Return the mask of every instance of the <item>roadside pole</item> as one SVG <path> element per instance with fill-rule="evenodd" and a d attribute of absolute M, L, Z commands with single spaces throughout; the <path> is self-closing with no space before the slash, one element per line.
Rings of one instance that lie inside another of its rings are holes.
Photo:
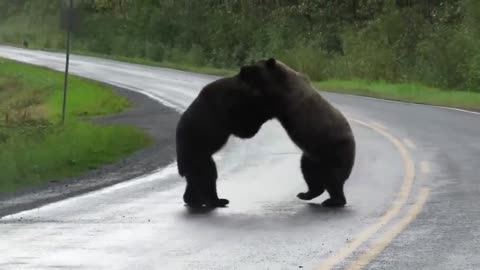
<path fill-rule="evenodd" d="M 65 125 L 67 99 L 68 81 L 69 64 L 70 48 L 70 40 L 72 20 L 71 15 L 72 17 L 73 4 L 73 0 L 67 0 L 69 1 L 69 5 L 66 10 L 67 10 L 65 15 L 66 17 L 66 29 L 67 33 L 66 48 L 66 60 L 65 67 L 64 88 L 63 103 L 62 114 L 62 125 Z"/>

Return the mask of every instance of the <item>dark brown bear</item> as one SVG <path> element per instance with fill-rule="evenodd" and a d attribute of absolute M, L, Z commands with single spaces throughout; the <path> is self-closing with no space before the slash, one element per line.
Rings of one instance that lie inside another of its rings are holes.
<path fill-rule="evenodd" d="M 245 139 L 253 137 L 265 122 L 273 117 L 264 106 L 265 102 L 260 91 L 250 87 L 236 76 L 217 80 L 205 86 L 194 101 L 182 115 L 177 126 L 176 135 L 177 164 L 179 174 L 185 177 L 187 184 L 183 199 L 188 206 L 195 207 L 221 207 L 228 204 L 229 200 L 218 198 L 216 187 L 217 171 L 212 155 L 221 149 L 226 143 L 230 135 Z"/>
<path fill-rule="evenodd" d="M 243 67 L 239 76 L 252 87 L 261 89 L 268 100 L 274 115 L 285 129 L 292 140 L 303 152 L 301 159 L 301 170 L 308 187 L 308 192 L 300 193 L 296 196 L 303 200 L 310 200 L 322 194 L 326 188 L 330 197 L 321 204 L 328 207 L 341 207 L 347 204 L 343 189 L 345 181 L 349 178 L 354 164 L 355 154 L 355 142 L 351 128 L 345 117 L 319 94 L 306 77 L 290 68 L 281 62 L 272 58 L 267 60 L 261 60 L 254 64 Z"/>

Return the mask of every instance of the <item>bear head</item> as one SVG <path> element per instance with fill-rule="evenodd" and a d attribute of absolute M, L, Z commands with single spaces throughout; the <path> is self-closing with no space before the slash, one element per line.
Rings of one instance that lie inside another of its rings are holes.
<path fill-rule="evenodd" d="M 256 135 L 256 134 L 264 123 L 273 118 L 273 110 L 268 105 L 266 97 L 261 90 L 256 87 L 254 87 L 241 80 L 237 77 L 237 85 L 230 92 L 229 101 L 225 100 L 225 104 L 228 108 L 227 111 L 230 133 L 237 137 L 244 139 L 251 138 Z"/>
<path fill-rule="evenodd" d="M 281 110 L 286 100 L 291 99 L 292 96 L 298 94 L 298 92 L 305 88 L 305 84 L 308 83 L 308 78 L 302 74 L 297 72 L 282 62 L 273 58 L 260 60 L 252 64 L 243 66 L 238 76 L 244 82 L 254 89 L 259 89 L 263 92 L 264 97 L 275 111 Z"/>
<path fill-rule="evenodd" d="M 287 97 L 297 90 L 305 87 L 305 84 L 309 84 L 309 80 L 307 76 L 294 70 L 282 62 L 273 58 L 270 58 L 257 61 L 252 64 L 243 66 L 239 74 L 240 79 L 255 89 L 260 89 L 264 95 L 270 98 Z"/>

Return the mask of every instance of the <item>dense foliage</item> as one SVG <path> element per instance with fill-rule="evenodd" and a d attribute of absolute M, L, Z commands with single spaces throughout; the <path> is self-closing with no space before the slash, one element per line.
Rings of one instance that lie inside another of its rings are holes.
<path fill-rule="evenodd" d="M 234 67 L 251 60 L 266 56 L 276 56 L 317 80 L 329 78 L 347 79 L 356 78 L 402 82 L 415 81 L 438 87 L 446 88 L 480 90 L 480 3 L 476 0 L 270 0 L 75 0 L 76 10 L 74 49 L 98 53 L 180 63 L 199 66 Z M 52 0 L 0 0 L 0 41 L 19 44 L 25 39 L 35 46 L 58 49 L 64 47 L 64 35 L 61 29 L 61 12 L 64 1 Z"/>

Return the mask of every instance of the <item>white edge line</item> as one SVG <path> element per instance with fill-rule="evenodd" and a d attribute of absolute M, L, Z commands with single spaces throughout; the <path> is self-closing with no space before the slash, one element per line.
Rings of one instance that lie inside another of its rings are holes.
<path fill-rule="evenodd" d="M 89 196 L 100 195 L 104 195 L 116 191 L 120 189 L 139 184 L 142 184 L 167 178 L 177 173 L 176 168 L 176 162 L 172 162 L 172 163 L 165 167 L 163 167 L 147 175 L 142 176 L 118 183 L 113 185 L 79 195 L 77 196 L 69 197 L 65 199 L 43 205 L 42 206 L 4 216 L 0 218 L 0 221 L 4 221 L 10 219 L 20 218 L 23 215 L 50 208 L 55 208 L 60 207 L 65 204 L 74 202 L 74 201 L 82 199 Z"/>
<path fill-rule="evenodd" d="M 321 90 L 323 89 L 318 89 L 322 92 L 328 94 L 341 95 L 355 97 L 366 99 L 370 99 L 375 100 L 391 103 L 395 103 L 408 105 L 419 106 L 435 108 L 439 108 L 456 111 L 467 113 L 471 114 L 480 115 L 480 112 L 478 112 L 462 109 L 443 106 L 437 105 L 433 105 L 423 104 L 413 103 L 398 101 L 379 98 L 365 96 L 349 94 L 339 93 L 331 91 L 326 90 L 328 89 Z"/>
<path fill-rule="evenodd" d="M 121 83 L 115 82 L 105 82 L 115 86 L 126 89 L 127 90 L 139 93 L 144 95 L 160 103 L 165 106 L 175 110 L 176 112 L 180 113 L 184 112 L 183 111 L 180 106 L 171 102 L 170 102 L 163 98 L 161 98 L 150 93 L 146 91 L 138 89 L 135 88 Z"/>
<path fill-rule="evenodd" d="M 171 71 L 183 73 L 185 75 L 196 75 L 209 76 L 213 79 L 220 78 L 224 76 L 220 76 L 211 74 L 201 73 L 185 70 L 176 69 L 167 67 L 151 65 L 147 65 L 138 63 L 121 61 L 120 60 L 116 60 L 112 58 L 104 58 L 96 56 L 84 54 L 71 53 L 70 56 L 73 61 L 74 56 L 75 57 L 90 58 L 90 60 L 97 59 L 108 61 L 118 64 L 125 64 L 140 67 L 146 67 L 164 70 L 165 71 Z M 20 47 L 2 44 L 0 42 L 0 50 L 2 47 L 8 50 L 12 50 L 23 51 L 33 53 L 40 53 L 53 55 L 58 56 L 65 56 L 61 51 L 51 51 L 39 49 L 35 49 L 31 48 L 27 49 Z M 19 60 L 11 58 L 3 57 L 5 58 L 20 62 Z M 27 64 L 36 65 L 26 61 L 26 62 Z M 62 72 L 61 69 L 57 71 Z M 38 65 L 44 67 L 46 66 L 40 65 Z"/>

